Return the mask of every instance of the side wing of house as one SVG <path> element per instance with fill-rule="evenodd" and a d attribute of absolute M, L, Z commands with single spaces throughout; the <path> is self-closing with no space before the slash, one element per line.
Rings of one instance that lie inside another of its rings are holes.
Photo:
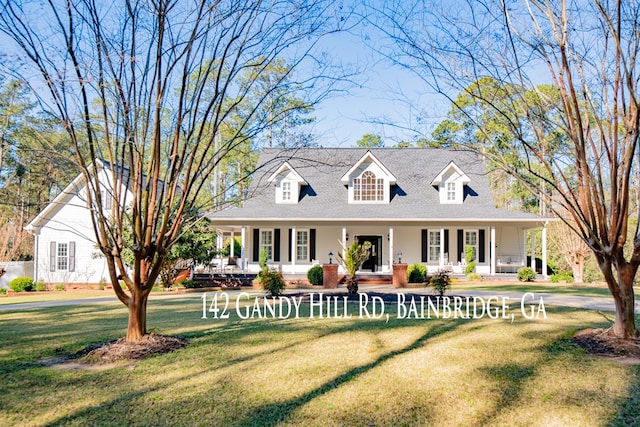
<path fill-rule="evenodd" d="M 78 177 L 60 193 L 26 228 L 34 237 L 34 280 L 50 283 L 72 283 L 95 284 L 108 279 L 109 275 L 105 260 L 97 247 L 90 211 L 86 199 L 87 189 L 83 182 L 82 175 Z M 113 193 L 108 171 L 101 167 L 98 171 L 103 188 L 102 196 L 105 209 L 111 209 Z"/>

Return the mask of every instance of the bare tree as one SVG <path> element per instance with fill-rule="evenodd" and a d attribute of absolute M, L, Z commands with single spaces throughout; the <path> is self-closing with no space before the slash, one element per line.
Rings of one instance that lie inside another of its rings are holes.
<path fill-rule="evenodd" d="M 28 233 L 23 228 L 23 224 L 16 218 L 12 218 L 8 215 L 0 213 L 0 261 L 16 261 L 22 256 L 31 252 L 31 239 Z"/>
<path fill-rule="evenodd" d="M 568 212 L 567 224 L 582 238 L 594 254 L 615 302 L 617 316 L 610 333 L 621 338 L 636 338 L 633 282 L 640 263 L 640 237 L 637 227 L 629 239 L 630 209 L 630 180 L 636 164 L 640 126 L 637 59 L 640 40 L 637 24 L 640 19 L 640 4 L 635 0 L 524 0 L 513 2 L 502 0 L 430 3 L 397 1 L 378 9 L 378 27 L 394 41 L 395 50 L 385 53 L 395 61 L 414 70 L 432 89 L 445 96 L 455 105 L 454 93 L 461 93 L 473 83 L 487 76 L 512 88 L 507 99 L 495 99 L 492 92 L 476 90 L 465 93 L 501 118 L 511 137 L 508 145 L 479 147 L 490 160 L 538 193 L 553 196 L 555 204 L 549 203 L 551 211 Z M 564 138 L 564 151 L 550 154 L 551 134 Z M 469 118 L 482 133 L 482 122 L 471 114 Z M 541 91 L 538 86 L 543 82 L 550 83 L 553 90 Z M 557 106 L 559 114 L 547 114 L 550 104 Z"/>
<path fill-rule="evenodd" d="M 582 238 L 574 231 L 575 223 L 572 228 L 563 222 L 553 222 L 548 225 L 550 247 L 555 247 L 556 251 L 562 256 L 567 264 L 571 269 L 575 283 L 584 283 L 584 272 L 585 260 L 591 252 L 590 248 L 586 244 Z"/>
<path fill-rule="evenodd" d="M 177 241 L 190 212 L 198 212 L 197 197 L 220 161 L 248 138 L 257 137 L 269 124 L 255 114 L 272 92 L 284 93 L 291 88 L 317 96 L 306 101 L 311 105 L 327 93 L 329 82 L 316 76 L 331 76 L 326 58 L 314 56 L 317 43 L 321 36 L 340 29 L 349 18 L 329 1 L 164 0 L 101 2 L 93 0 L 29 1 L 1 0 L 0 5 L 0 30 L 16 43 L 25 68 L 11 71 L 27 79 L 51 114 L 59 118 L 71 138 L 87 189 L 87 206 L 91 211 L 96 241 L 107 262 L 110 279 L 119 300 L 130 309 L 126 340 L 137 340 L 146 334 L 146 310 L 148 296 L 161 270 L 170 247 Z M 259 79 L 260 74 L 283 57 L 290 67 L 267 86 Z M 131 227 L 134 264 L 131 270 L 123 263 L 123 228 Z M 95 159 L 102 159 L 111 181 L 107 192 L 100 182 Z M 259 83 L 262 96 L 257 98 L 255 88 Z M 312 77 L 302 77 L 301 69 Z"/>

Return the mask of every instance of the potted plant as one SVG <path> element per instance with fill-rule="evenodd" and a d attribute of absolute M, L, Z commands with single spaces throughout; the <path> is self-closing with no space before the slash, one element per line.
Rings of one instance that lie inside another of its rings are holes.
<path fill-rule="evenodd" d="M 338 252 L 337 259 L 340 264 L 347 272 L 347 282 L 348 296 L 350 299 L 355 298 L 358 292 L 358 284 L 356 274 L 362 265 L 370 256 L 371 242 L 364 242 L 361 246 L 356 239 L 349 247 L 345 247 L 342 242 L 338 241 L 343 250 Z"/>

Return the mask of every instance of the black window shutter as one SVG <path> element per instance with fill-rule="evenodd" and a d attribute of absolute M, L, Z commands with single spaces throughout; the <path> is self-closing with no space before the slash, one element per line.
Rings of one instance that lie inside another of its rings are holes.
<path fill-rule="evenodd" d="M 289 228 L 291 229 L 288 229 L 288 261 L 291 262 L 292 260 L 293 248 L 292 241 L 293 243 L 293 238 L 292 233 L 293 229 Z"/>
<path fill-rule="evenodd" d="M 479 239 L 478 237 L 479 245 L 479 254 L 478 259 L 479 257 L 479 262 L 481 263 L 485 262 L 485 230 L 480 228 L 479 233 Z"/>
<path fill-rule="evenodd" d="M 257 229 L 253 229 L 253 260 L 254 262 L 258 262 L 259 260 L 260 246 L 259 238 L 260 240 L 260 230 L 256 228 Z"/>
<path fill-rule="evenodd" d="M 457 232 L 457 262 L 461 262 L 462 260 L 463 253 L 467 253 L 465 251 L 464 238 L 464 234 L 462 229 L 458 229 Z"/>
<path fill-rule="evenodd" d="M 309 242 L 309 254 L 310 260 L 315 260 L 316 258 L 316 229 L 310 229 Z"/>
<path fill-rule="evenodd" d="M 449 231 L 450 230 L 446 229 L 444 231 L 444 253 L 447 254 L 449 253 Z M 450 258 L 450 253 L 449 256 Z"/>
<path fill-rule="evenodd" d="M 70 272 L 74 272 L 75 270 L 75 241 L 70 241 L 68 247 L 68 271 Z"/>
<path fill-rule="evenodd" d="M 275 229 L 274 232 L 274 242 L 273 253 L 274 251 L 273 257 L 274 262 L 280 262 L 280 246 L 281 241 L 280 237 L 280 229 Z"/>
<path fill-rule="evenodd" d="M 421 230 L 421 261 L 424 262 L 428 262 L 428 232 L 426 229 L 422 229 L 424 230 Z"/>
<path fill-rule="evenodd" d="M 57 267 L 57 246 L 55 241 L 51 241 L 50 244 L 50 272 L 55 272 Z"/>

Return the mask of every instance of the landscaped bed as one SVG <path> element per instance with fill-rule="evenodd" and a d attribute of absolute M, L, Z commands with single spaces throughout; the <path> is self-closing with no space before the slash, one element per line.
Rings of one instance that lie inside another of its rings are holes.
<path fill-rule="evenodd" d="M 142 360 L 95 365 L 70 357 L 94 344 L 121 338 L 126 328 L 126 310 L 120 303 L 0 312 L 0 425 L 319 425 L 591 425 L 624 425 L 640 418 L 640 369 L 587 355 L 570 340 L 576 330 L 608 326 L 607 315 L 584 310 L 547 307 L 547 320 L 527 320 L 518 315 L 514 321 L 498 319 L 463 320 L 445 319 L 417 320 L 398 319 L 393 305 L 386 306 L 390 320 L 309 318 L 309 304 L 302 305 L 299 319 L 240 319 L 232 309 L 228 320 L 203 319 L 200 298 L 149 301 L 149 327 L 154 334 L 179 336 L 191 343 L 186 347 Z M 240 304 L 253 304 L 249 298 Z"/>

